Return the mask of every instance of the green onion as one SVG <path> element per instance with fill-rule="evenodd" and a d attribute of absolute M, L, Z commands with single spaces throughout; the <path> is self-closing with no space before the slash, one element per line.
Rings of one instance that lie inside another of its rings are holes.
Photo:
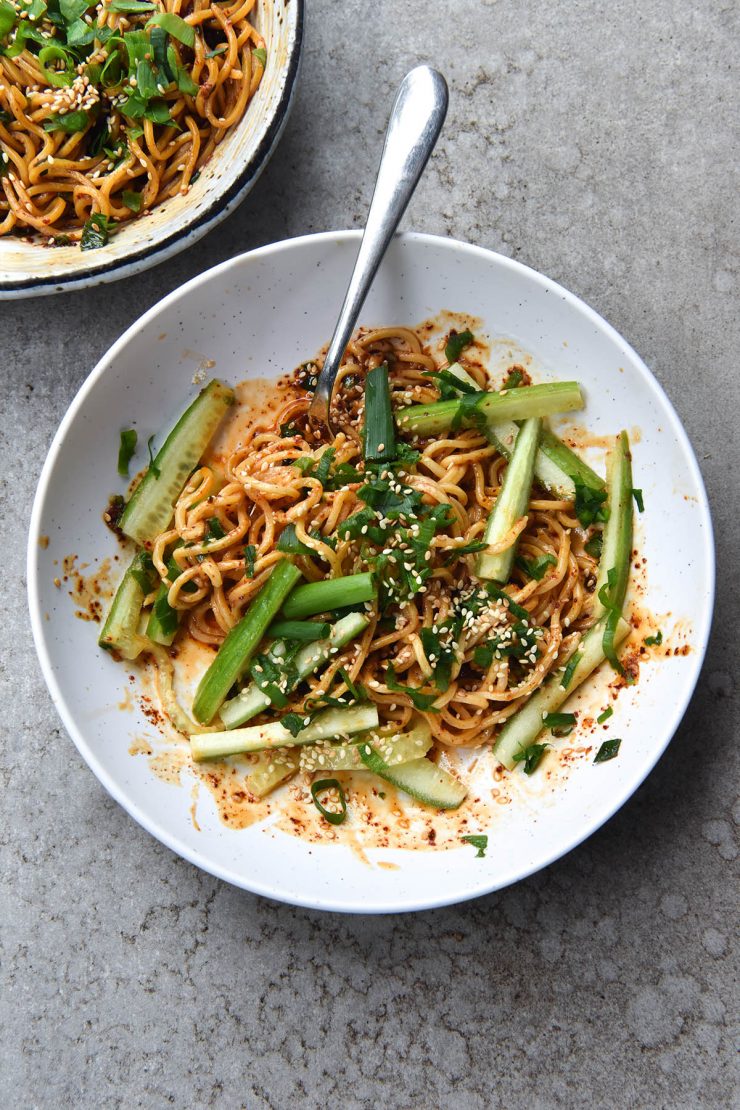
<path fill-rule="evenodd" d="M 277 639 L 278 638 L 308 643 L 324 639 L 329 636 L 332 627 L 328 622 L 302 621 L 294 621 L 284 620 L 274 622 L 269 628 L 267 632 L 268 637 Z"/>
<path fill-rule="evenodd" d="M 564 712 L 547 712 L 543 717 L 543 724 L 545 728 L 549 728 L 556 737 L 564 737 L 570 734 L 575 726 L 576 720 L 575 714 Z"/>
<path fill-rule="evenodd" d="M 245 577 L 254 579 L 255 571 L 257 550 L 255 545 L 251 544 L 247 544 L 244 549 L 245 567 Z"/>
<path fill-rule="evenodd" d="M 602 743 L 597 752 L 593 761 L 594 764 L 605 762 L 617 757 L 621 743 L 621 738 L 613 738 Z"/>
<path fill-rule="evenodd" d="M 283 606 L 283 615 L 287 620 L 300 619 L 363 602 L 373 601 L 377 596 L 372 574 L 368 572 L 358 574 L 301 585 L 294 590 Z"/>
<path fill-rule="evenodd" d="M 526 573 L 531 578 L 541 582 L 548 567 L 557 565 L 557 559 L 553 555 L 548 553 L 534 560 L 529 561 L 519 556 L 515 559 L 516 565 Z"/>
<path fill-rule="evenodd" d="M 42 48 L 38 54 L 38 62 L 47 80 L 55 87 L 67 87 L 71 85 L 75 76 L 74 72 L 75 60 L 73 54 L 61 46 L 54 43 Z M 61 62 L 65 65 L 62 70 L 49 68 L 49 63 Z"/>
<path fill-rule="evenodd" d="M 18 11 L 4 0 L 0 0 L 0 39 L 5 38 L 13 28 L 18 17 Z"/>
<path fill-rule="evenodd" d="M 168 12 L 159 12 L 148 21 L 147 28 L 155 25 L 160 26 L 170 35 L 188 47 L 193 48 L 195 41 L 195 28 L 179 16 Z M 133 0 L 117 0 L 117 2 L 133 2 Z"/>
<path fill-rule="evenodd" d="M 406 695 L 411 700 L 414 707 L 420 710 L 430 712 L 439 712 L 433 704 L 437 699 L 439 693 L 427 694 L 418 689 L 403 685 L 396 680 L 394 667 L 392 663 L 388 663 L 385 676 L 385 683 L 389 690 Z"/>
<path fill-rule="evenodd" d="M 639 489 L 632 488 L 632 495 L 634 499 L 637 506 L 639 512 L 642 513 L 644 512 L 644 506 L 643 491 Z"/>
<path fill-rule="evenodd" d="M 133 429 L 121 430 L 117 467 L 119 475 L 124 478 L 129 477 L 129 467 L 130 461 L 136 449 L 137 441 L 137 432 Z"/>
<path fill-rule="evenodd" d="M 156 460 L 152 445 L 156 437 L 153 433 L 147 441 L 147 446 L 149 457 L 149 472 L 157 479 L 161 476 L 161 472 Z"/>
<path fill-rule="evenodd" d="M 396 453 L 395 444 L 395 432 L 391 404 L 388 366 L 384 363 L 368 372 L 365 383 L 364 444 L 364 456 L 366 461 L 380 461 L 394 458 Z"/>
<path fill-rule="evenodd" d="M 476 854 L 474 858 L 484 858 L 488 843 L 488 836 L 484 834 L 472 834 L 462 836 L 462 841 L 468 843 L 477 849 Z"/>
<path fill-rule="evenodd" d="M 107 6 L 108 11 L 127 14 L 134 14 L 143 13 L 156 10 L 156 4 L 152 3 L 147 0 L 110 0 Z"/>
<path fill-rule="evenodd" d="M 613 708 L 609 705 L 597 718 L 597 724 L 603 724 L 607 720 L 613 715 Z"/>
<path fill-rule="evenodd" d="M 512 367 L 509 371 L 507 377 L 504 381 L 501 388 L 503 391 L 516 388 L 520 386 L 524 377 L 522 370 L 518 367 Z"/>
<path fill-rule="evenodd" d="M 658 630 L 656 634 L 647 637 L 644 641 L 645 645 L 650 646 L 658 646 L 662 644 L 663 638 L 662 631 Z"/>
<path fill-rule="evenodd" d="M 343 823 L 347 815 L 346 799 L 341 785 L 337 779 L 322 779 L 312 784 L 310 789 L 313 803 L 324 818 L 332 825 L 339 825 Z M 340 806 L 340 811 L 327 809 L 318 798 L 319 794 L 329 790 L 336 791 Z"/>
<path fill-rule="evenodd" d="M 253 56 L 260 65 L 264 68 L 266 63 L 267 54 L 265 48 L 257 48 L 253 50 Z"/>
<path fill-rule="evenodd" d="M 584 549 L 588 555 L 595 559 L 600 559 L 603 548 L 603 533 L 597 531 L 584 545 Z"/>
<path fill-rule="evenodd" d="M 300 571 L 287 560 L 283 560 L 275 566 L 266 582 L 251 603 L 239 623 L 229 631 L 216 656 L 200 682 L 193 705 L 193 713 L 196 719 L 204 724 L 210 723 L 232 687 L 245 671 L 258 645 L 286 597 L 301 578 Z"/>

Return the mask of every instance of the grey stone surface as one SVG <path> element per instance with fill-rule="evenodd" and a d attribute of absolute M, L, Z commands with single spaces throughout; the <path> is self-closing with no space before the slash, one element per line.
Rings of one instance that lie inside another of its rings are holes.
<path fill-rule="evenodd" d="M 734 970 L 737 746 L 738 449 L 737 6 L 730 1 L 458 0 L 454 3 L 310 0 L 303 76 L 294 114 L 275 159 L 242 209 L 191 252 L 143 276 L 88 292 L 0 307 L 2 323 L 2 589 L 3 785 L 3 1105 L 15 1107 L 461 1107 L 729 1107 L 738 1095 L 732 1032 L 738 1014 Z M 435 61 L 451 80 L 451 112 L 440 146 L 405 225 L 455 235 L 519 258 L 578 292 L 633 342 L 669 392 L 693 440 L 707 481 L 717 532 L 720 580 L 715 630 L 699 690 L 672 745 L 643 788 L 605 828 L 570 856 L 514 888 L 461 907 L 405 918 L 351 919 L 286 908 L 239 892 L 195 870 L 155 842 L 106 796 L 60 727 L 36 665 L 25 611 L 23 545 L 32 496 L 49 439 L 81 382 L 103 351 L 138 314 L 188 277 L 242 249 L 312 230 L 357 226 L 362 220 L 392 90 L 410 63 Z"/>

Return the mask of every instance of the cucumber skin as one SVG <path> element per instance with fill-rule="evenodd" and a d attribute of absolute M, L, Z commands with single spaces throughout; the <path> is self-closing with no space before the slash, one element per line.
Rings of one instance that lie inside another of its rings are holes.
<path fill-rule="evenodd" d="M 603 621 L 590 628 L 574 652 L 581 651 L 583 655 L 575 670 L 567 689 L 560 686 L 561 676 L 560 672 L 551 673 L 545 682 L 529 699 L 504 725 L 493 748 L 493 753 L 498 762 L 511 771 L 516 765 L 515 754 L 532 745 L 545 727 L 542 719 L 543 713 L 558 711 L 580 684 L 605 660 L 602 643 L 603 635 Z M 615 645 L 621 643 L 626 637 L 630 629 L 626 621 L 620 621 L 615 637 Z"/>
<path fill-rule="evenodd" d="M 463 784 L 427 759 L 423 758 L 395 766 L 388 766 L 375 749 L 370 744 L 362 744 L 359 749 L 360 756 L 367 769 L 407 793 L 417 801 L 439 809 L 458 809 L 467 795 L 467 790 Z M 437 792 L 421 790 L 411 782 L 417 773 L 423 778 L 434 778 L 434 771 L 438 777 Z M 427 773 L 426 767 L 434 768 Z"/>
<path fill-rule="evenodd" d="M 492 510 L 483 538 L 484 542 L 494 543 L 513 526 L 516 521 L 526 514 L 529 505 L 536 457 L 541 427 L 541 418 L 534 417 L 525 421 L 517 437 L 511 459 L 505 473 L 501 489 Z M 476 575 L 481 578 L 496 581 L 503 585 L 509 580 L 518 544 L 516 540 L 509 548 L 496 554 L 480 553 L 476 566 Z"/>
<path fill-rule="evenodd" d="M 490 422 L 514 419 L 524 419 L 535 416 L 544 416 L 583 408 L 584 402 L 579 382 L 558 382 L 516 388 L 502 393 L 483 393 L 477 410 Z M 396 411 L 396 423 L 402 431 L 419 436 L 431 436 L 448 432 L 460 407 L 460 402 L 454 400 L 431 403 L 427 405 L 411 405 Z"/>
<path fill-rule="evenodd" d="M 109 611 L 98 638 L 99 645 L 106 650 L 115 651 L 125 659 L 130 660 L 136 659 L 147 646 L 146 638 L 140 635 L 137 630 L 144 599 L 146 595 L 144 590 L 136 579 L 135 572 L 146 574 L 145 553 L 140 551 L 135 553 L 116 591 Z"/>
<path fill-rule="evenodd" d="M 330 708 L 325 711 L 294 737 L 278 720 L 262 726 L 251 726 L 247 729 L 191 735 L 191 753 L 197 762 L 212 759 L 222 759 L 232 755 L 291 748 L 316 742 L 339 734 L 364 731 L 378 726 L 377 710 L 373 705 L 343 709 Z M 359 722 L 347 724 L 347 715 L 353 713 L 358 717 L 360 708 L 365 712 Z"/>
<path fill-rule="evenodd" d="M 602 551 L 594 594 L 594 604 L 593 615 L 598 619 L 606 610 L 599 597 L 600 590 L 608 581 L 609 569 L 615 569 L 617 573 L 616 582 L 610 598 L 613 605 L 621 610 L 625 599 L 631 562 L 633 527 L 633 517 L 632 472 L 629 440 L 626 431 L 621 431 L 607 460 L 607 475 L 609 518 L 604 526 Z"/>
<path fill-rule="evenodd" d="M 383 760 L 389 767 L 414 761 L 427 754 L 433 743 L 430 727 L 424 718 L 419 718 L 416 725 L 408 731 L 382 737 L 376 732 L 365 737 L 342 743 L 337 742 L 306 746 L 300 753 L 300 770 L 310 773 L 323 773 L 327 771 L 359 770 L 363 771 L 368 770 L 362 760 L 359 749 L 364 744 L 384 744 Z M 319 764 L 318 755 L 324 756 L 324 762 Z"/>
<path fill-rule="evenodd" d="M 214 378 L 199 394 L 181 416 L 154 458 L 154 466 L 150 466 L 128 502 L 121 517 L 120 526 L 123 532 L 142 546 L 150 545 L 170 522 L 174 505 L 181 492 L 190 473 L 196 466 L 224 416 L 235 400 L 234 391 Z M 185 456 L 180 444 L 178 458 L 173 460 L 172 452 L 191 422 L 193 427 L 186 446 L 193 445 Z M 157 504 L 153 495 L 159 482 L 163 482 L 161 503 Z M 178 474 L 172 474 L 169 479 L 169 494 L 164 487 L 168 485 L 167 471 L 171 468 L 184 474 L 180 483 Z M 153 502 L 150 508 L 145 507 L 148 500 Z M 155 468 L 159 470 L 159 478 L 155 472 Z"/>

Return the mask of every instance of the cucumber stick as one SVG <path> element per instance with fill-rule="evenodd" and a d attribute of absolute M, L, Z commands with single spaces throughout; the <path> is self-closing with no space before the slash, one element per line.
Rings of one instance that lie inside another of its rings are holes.
<path fill-rule="evenodd" d="M 378 727 L 379 719 L 375 705 L 359 705 L 347 708 L 331 708 L 316 716 L 311 723 L 295 735 L 278 721 L 246 728 L 227 731 L 191 735 L 191 753 L 195 760 L 219 759 L 238 754 L 298 746 Z"/>
<path fill-rule="evenodd" d="M 309 745 L 300 751 L 300 770 L 308 773 L 349 770 L 367 770 L 361 758 L 359 748 L 364 743 L 373 745 L 387 766 L 392 766 L 417 760 L 428 752 L 433 742 L 429 723 L 423 718 L 417 718 L 413 727 L 407 732 L 399 732 L 392 727 L 384 727 L 347 743 L 325 743 Z"/>
<path fill-rule="evenodd" d="M 490 515 L 483 539 L 486 543 L 493 545 L 501 542 L 517 521 L 527 513 L 533 479 L 535 462 L 541 427 L 541 418 L 534 417 L 525 421 L 517 436 L 512 455 L 504 476 L 502 486 Z M 515 540 L 507 549 L 494 554 L 481 551 L 476 564 L 477 577 L 496 581 L 502 584 L 506 583 L 510 576 L 517 544 Z"/>
<path fill-rule="evenodd" d="M 543 718 L 547 713 L 558 711 L 576 689 L 606 659 L 603 647 L 603 622 L 599 622 L 589 630 L 571 656 L 579 652 L 580 658 L 566 687 L 561 686 L 563 671 L 552 673 L 545 682 L 514 715 L 507 720 L 499 734 L 493 750 L 497 760 L 510 771 L 516 764 L 515 756 L 533 744 L 544 727 Z M 616 629 L 615 643 L 622 643 L 629 631 L 629 625 L 621 619 Z"/>
<path fill-rule="evenodd" d="M 418 436 L 434 436 L 449 431 L 458 419 L 464 425 L 477 423 L 481 418 L 489 422 L 539 417 L 583 408 L 584 402 L 580 386 L 577 382 L 560 382 L 521 387 L 503 392 L 483 392 L 467 395 L 459 400 L 440 401 L 426 405 L 413 405 L 402 408 L 395 414 L 399 430 Z"/>
<path fill-rule="evenodd" d="M 146 553 L 140 551 L 135 554 L 116 592 L 105 622 L 98 638 L 98 642 L 101 647 L 115 651 L 124 659 L 133 660 L 150 645 L 146 637 L 139 633 L 138 629 L 143 603 L 148 590 L 151 571 Z"/>
<path fill-rule="evenodd" d="M 441 809 L 457 809 L 468 794 L 464 784 L 428 759 L 423 757 L 397 766 L 390 766 L 372 745 L 364 743 L 359 746 L 360 756 L 367 769 L 399 788 L 419 802 Z"/>
<path fill-rule="evenodd" d="M 543 427 L 535 460 L 534 475 L 537 482 L 558 498 L 573 501 L 575 496 L 574 474 L 583 483 L 595 489 L 604 489 L 604 480 L 597 474 L 549 429 Z M 519 432 L 519 425 L 512 421 L 503 421 L 488 424 L 489 435 L 498 449 L 506 458 L 510 458 Z"/>
<path fill-rule="evenodd" d="M 259 753 L 254 764 L 252 764 L 246 782 L 250 793 L 259 798 L 263 797 L 289 778 L 298 770 L 299 762 L 299 756 L 295 750 L 286 749 L 281 751 L 267 751 Z"/>
<path fill-rule="evenodd" d="M 251 603 L 241 620 L 229 631 L 218 652 L 199 684 L 193 704 L 193 716 L 202 724 L 209 724 L 220 708 L 234 683 L 241 677 L 270 624 L 286 598 L 301 577 L 300 571 L 287 559 L 283 559 L 273 567 L 268 579 Z"/>
<path fill-rule="evenodd" d="M 603 531 L 603 544 L 594 596 L 594 616 L 598 618 L 605 612 L 605 606 L 599 596 L 603 586 L 608 584 L 609 571 L 614 571 L 609 599 L 612 607 L 621 612 L 627 588 L 631 560 L 633 521 L 633 507 L 631 455 L 627 433 L 622 430 L 607 458 L 607 483 L 609 516 Z"/>
<path fill-rule="evenodd" d="M 206 386 L 183 414 L 160 448 L 145 475 L 133 493 L 121 517 L 120 526 L 124 533 L 143 546 L 151 545 L 159 534 L 165 530 L 171 521 L 174 504 L 181 493 L 190 474 L 197 465 L 225 414 L 234 401 L 234 392 L 215 378 Z"/>
<path fill-rule="evenodd" d="M 298 651 L 291 664 L 294 669 L 295 680 L 287 685 L 284 691 L 287 694 L 309 675 L 326 663 L 332 653 L 340 649 L 367 628 L 368 618 L 360 613 L 350 613 L 334 624 L 327 639 L 307 644 Z M 238 727 L 270 707 L 270 698 L 255 683 L 251 684 L 222 706 L 220 714 L 223 724 L 229 729 Z M 272 646 L 269 656 L 278 666 L 281 658 L 285 659 L 285 644 L 281 641 Z"/>

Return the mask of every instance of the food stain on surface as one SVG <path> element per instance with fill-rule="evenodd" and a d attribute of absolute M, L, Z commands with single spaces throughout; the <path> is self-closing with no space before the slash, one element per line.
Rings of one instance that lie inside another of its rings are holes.
<path fill-rule="evenodd" d="M 45 550 L 49 547 L 49 539 L 48 535 L 40 535 L 38 539 L 38 543 L 39 547 Z"/>
<path fill-rule="evenodd" d="M 66 584 L 68 593 L 76 607 L 75 615 L 79 620 L 98 622 L 102 621 L 107 602 L 111 599 L 115 590 L 115 585 L 111 578 L 112 562 L 110 558 L 103 559 L 91 574 L 86 575 L 81 573 L 91 565 L 87 563 L 78 563 L 78 556 L 70 553 L 62 561 L 62 575 L 54 578 L 54 585 L 59 588 Z"/>

